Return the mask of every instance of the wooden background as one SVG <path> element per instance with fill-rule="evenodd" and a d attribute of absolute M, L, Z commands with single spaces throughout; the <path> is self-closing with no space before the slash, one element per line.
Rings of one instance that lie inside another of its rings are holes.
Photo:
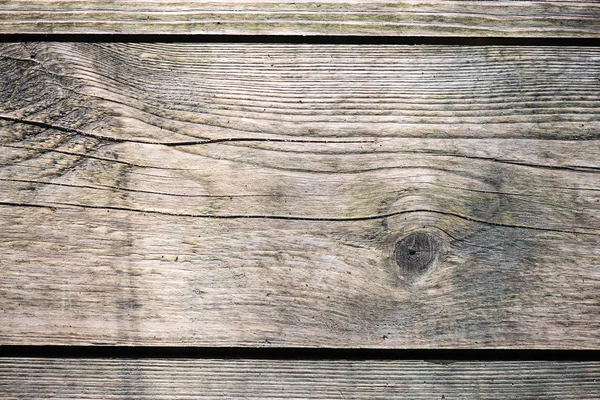
<path fill-rule="evenodd" d="M 337 398 L 520 398 L 600 398 L 598 352 L 600 337 L 600 2 L 318 2 L 52 1 L 0 2 L 0 346 L 0 350 L 40 346 L 40 358 L 10 355 L 0 358 L 0 398 Z M 371 349 L 490 350 L 501 356 L 505 350 L 586 350 L 585 361 L 562 359 L 431 362 L 398 358 L 384 361 L 326 359 L 331 349 Z M 144 357 L 157 346 L 177 348 L 227 348 L 298 349 L 322 349 L 323 359 L 181 359 Z M 139 359 L 88 358 L 84 349 L 99 346 L 133 346 Z M 44 349 L 80 345 L 79 358 L 43 356 Z M 385 37 L 426 40 L 428 45 L 385 44 Z M 356 44 L 361 34 L 369 44 Z"/>
<path fill-rule="evenodd" d="M 600 3 L 596 1 L 551 0 L 539 1 L 499 1 L 389 0 L 329 0 L 325 1 L 297 0 L 293 2 L 241 0 L 220 1 L 190 0 L 8 0 L 0 3 L 0 31 L 6 33 L 40 33 L 163 34 L 167 35 L 176 34 L 305 35 L 355 35 L 360 36 L 379 35 L 396 37 L 407 36 L 435 36 L 464 37 L 473 36 L 522 38 L 526 37 L 587 38 L 600 36 Z"/>

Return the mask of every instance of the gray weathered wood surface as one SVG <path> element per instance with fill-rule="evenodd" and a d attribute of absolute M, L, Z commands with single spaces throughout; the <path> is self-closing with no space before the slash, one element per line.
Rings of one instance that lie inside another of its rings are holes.
<path fill-rule="evenodd" d="M 0 399 L 46 399 L 50 396 L 63 399 L 144 399 L 179 399 L 184 398 L 207 399 L 374 399 L 516 399 L 597 400 L 600 396 L 600 364 L 596 362 L 461 362 L 442 364 L 420 361 L 348 361 L 206 360 L 168 360 L 18 359 L 0 359 Z"/>
<path fill-rule="evenodd" d="M 0 1 L 0 33 L 70 33 L 197 34 L 208 33 L 212 34 L 325 35 L 439 36 L 554 37 L 600 37 L 600 1 L 451 1 L 435 0 L 413 1 L 303 1 L 286 2 L 272 1 L 191 1 L 187 0 L 155 1 L 142 0 L 132 1 L 82 0 L 56 1 L 40 0 Z"/>
<path fill-rule="evenodd" d="M 285 45 L 22 43 L 0 45 L 0 136 L 0 344 L 62 344 L 444 348 L 598 348 L 600 340 L 600 48 L 521 47 L 335 46 Z"/>

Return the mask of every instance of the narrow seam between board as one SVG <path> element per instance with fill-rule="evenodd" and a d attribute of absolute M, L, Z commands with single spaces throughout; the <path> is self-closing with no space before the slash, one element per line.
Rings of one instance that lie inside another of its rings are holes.
<path fill-rule="evenodd" d="M 279 360 L 431 360 L 447 363 L 465 361 L 600 361 L 600 350 L 562 349 L 508 349 L 504 348 L 472 349 L 455 349 L 451 348 L 435 349 L 395 349 L 373 348 L 322 348 L 300 347 L 193 347 L 161 346 L 110 346 L 106 345 L 94 346 L 43 345 L 39 346 L 19 345 L 0 346 L 0 358 L 101 358 L 158 359 L 180 358 L 191 359 L 246 359 Z"/>
<path fill-rule="evenodd" d="M 343 45 L 437 45 L 460 46 L 563 46 L 588 47 L 600 47 L 600 37 L 589 36 L 581 37 L 538 37 L 464 36 L 372 36 L 350 35 L 310 35 L 224 34 L 138 34 L 104 33 L 0 33 L 0 42 L 104 42 L 153 43 L 157 42 L 166 43 L 218 43 L 233 44 L 237 43 L 288 44 Z"/>

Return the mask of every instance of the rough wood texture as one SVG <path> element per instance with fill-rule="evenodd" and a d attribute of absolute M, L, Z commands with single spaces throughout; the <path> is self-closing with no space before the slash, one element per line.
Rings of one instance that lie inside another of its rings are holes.
<path fill-rule="evenodd" d="M 65 344 L 465 348 L 599 348 L 600 339 L 600 48 L 571 48 L 258 45 L 28 43 L 1 45 L 0 130 L 0 344 Z M 398 240 L 419 232 L 425 233 L 397 245 Z"/>
<path fill-rule="evenodd" d="M 445 1 L 441 0 L 407 1 L 298 1 L 285 3 L 277 1 L 192 1 L 184 0 L 150 1 L 145 0 L 123 1 L 89 0 L 80 1 L 21 0 L 0 2 L 0 33 L 67 33 L 200 34 L 204 33 L 217 34 L 378 35 L 395 36 L 572 37 L 600 37 L 600 2 L 554 1 Z"/>
<path fill-rule="evenodd" d="M 172 360 L 2 359 L 0 363 L 0 399 L 105 399 L 109 398 L 128 399 L 175 399 L 184 398 L 207 399 L 374 399 L 519 399 L 595 400 L 600 397 L 600 364 L 596 362 L 461 362 L 442 364 L 420 361 L 339 361 L 207 360 Z"/>

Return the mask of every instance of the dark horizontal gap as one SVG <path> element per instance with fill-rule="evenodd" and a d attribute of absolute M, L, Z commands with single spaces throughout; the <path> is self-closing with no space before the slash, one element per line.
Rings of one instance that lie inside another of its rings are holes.
<path fill-rule="evenodd" d="M 518 350 L 496 349 L 358 349 L 310 348 L 284 348 L 270 347 L 250 348 L 228 347 L 164 347 L 142 346 L 138 347 L 116 346 L 22 346 L 0 346 L 0 357 L 81 358 L 98 358 L 159 359 L 182 358 L 205 359 L 254 359 L 277 360 L 404 360 L 429 360 L 443 364 L 455 361 L 600 361 L 600 350 Z"/>
<path fill-rule="evenodd" d="M 505 46 L 573 46 L 600 47 L 600 38 L 574 38 L 546 37 L 542 38 L 528 37 L 490 37 L 406 36 L 370 36 L 348 35 L 258 35 L 194 34 L 67 34 L 0 34 L 0 42 L 38 42 L 42 41 L 63 42 L 122 42 L 145 43 L 159 42 L 164 43 L 269 43 L 292 44 L 325 44 L 348 45 L 364 44 L 369 45 L 385 44 L 408 45 L 449 45 L 482 46 L 498 45 Z"/>

